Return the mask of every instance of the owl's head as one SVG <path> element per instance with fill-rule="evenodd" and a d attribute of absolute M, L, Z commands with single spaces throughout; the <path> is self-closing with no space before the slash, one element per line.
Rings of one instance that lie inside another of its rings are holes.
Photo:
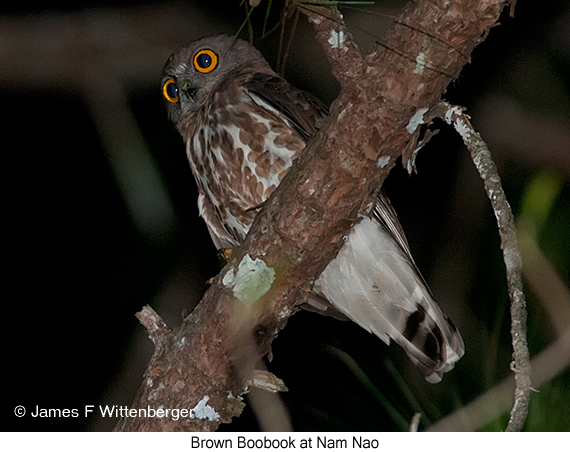
<path fill-rule="evenodd" d="M 163 97 L 166 102 L 169 115 L 176 125 L 180 125 L 182 119 L 199 110 L 207 101 L 209 95 L 215 91 L 216 86 L 246 68 L 250 71 L 273 72 L 261 54 L 247 42 L 225 35 L 218 35 L 199 39 L 175 51 L 169 58 L 164 66 L 161 87 Z"/>

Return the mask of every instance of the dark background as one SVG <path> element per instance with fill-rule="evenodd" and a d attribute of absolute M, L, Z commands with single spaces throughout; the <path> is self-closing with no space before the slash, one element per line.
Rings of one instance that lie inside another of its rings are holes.
<path fill-rule="evenodd" d="M 0 106 L 5 194 L 5 277 L 3 325 L 3 431 L 111 430 L 116 420 L 82 416 L 84 405 L 130 405 L 153 348 L 133 314 L 149 303 L 174 328 L 199 300 L 207 280 L 219 271 L 218 257 L 196 208 L 197 195 L 181 138 L 168 121 L 158 88 L 162 66 L 173 49 L 198 37 L 223 32 L 234 35 L 246 17 L 238 1 L 211 0 L 187 2 L 3 2 L 0 6 Z M 389 347 L 355 325 L 303 312 L 292 317 L 275 342 L 270 370 L 285 381 L 290 391 L 282 396 L 296 431 L 362 430 L 367 431 L 404 430 L 415 412 L 423 412 L 421 429 L 470 402 L 509 375 L 510 349 L 508 301 L 502 258 L 494 217 L 475 170 L 458 136 L 441 123 L 442 130 L 418 156 L 418 174 L 410 177 L 399 165 L 384 184 L 405 228 L 416 260 L 439 302 L 463 333 L 467 354 L 439 385 L 428 385 L 396 347 Z M 464 105 L 491 148 L 520 228 L 526 232 L 524 250 L 531 355 L 537 355 L 570 329 L 570 15 L 566 1 L 519 1 L 514 20 L 505 14 L 445 96 L 450 102 Z M 331 103 L 339 92 L 311 28 L 301 16 L 285 71 L 286 79 Z M 527 430 L 570 430 L 570 389 L 567 357 L 561 356 L 565 369 L 533 395 Z M 396 15 L 402 2 L 379 2 L 366 13 L 343 7 L 346 22 L 364 48 L 369 48 L 390 22 L 376 13 Z M 54 419 L 15 418 L 13 411 L 18 404 L 33 412 L 34 407 L 79 409 L 80 418 Z M 275 33 L 256 43 L 271 64 L 276 66 L 279 35 Z M 259 430 L 254 413 L 247 407 L 244 415 L 220 430 Z M 261 37 L 266 1 L 251 14 L 255 36 Z M 507 417 L 489 420 L 484 430 L 504 429 Z M 277 24 L 281 2 L 274 2 L 267 28 Z"/>

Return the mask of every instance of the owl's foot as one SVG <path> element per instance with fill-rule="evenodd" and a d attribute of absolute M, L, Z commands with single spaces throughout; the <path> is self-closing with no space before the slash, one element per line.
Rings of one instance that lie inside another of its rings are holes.
<path fill-rule="evenodd" d="M 222 249 L 218 249 L 217 253 L 220 266 L 222 268 L 227 264 L 232 254 L 233 250 L 232 248 L 220 248 Z M 206 286 L 208 286 L 212 285 L 216 277 L 213 277 L 206 281 Z"/>
<path fill-rule="evenodd" d="M 232 254 L 233 250 L 232 248 L 222 248 L 218 250 L 218 257 L 221 267 L 225 266 L 228 262 Z"/>

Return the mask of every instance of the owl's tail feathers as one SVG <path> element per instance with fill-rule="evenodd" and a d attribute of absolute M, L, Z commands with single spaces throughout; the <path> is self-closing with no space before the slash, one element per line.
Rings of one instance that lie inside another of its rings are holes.
<path fill-rule="evenodd" d="M 464 345 L 459 333 L 453 324 L 437 305 L 412 261 L 404 253 L 388 232 L 372 219 L 364 219 L 352 229 L 336 258 L 328 265 L 315 284 L 314 291 L 325 298 L 342 313 L 368 331 L 373 333 L 389 345 L 391 339 L 400 345 L 430 383 L 440 382 L 443 373 L 451 370 L 464 353 Z"/>
<path fill-rule="evenodd" d="M 417 311 L 408 313 L 404 330 L 391 335 L 392 339 L 402 347 L 410 359 L 422 373 L 428 382 L 437 383 L 441 381 L 443 373 L 452 370 L 455 364 L 464 354 L 464 344 L 460 334 L 450 319 L 435 305 L 435 300 L 427 298 L 424 303 L 417 303 Z"/>

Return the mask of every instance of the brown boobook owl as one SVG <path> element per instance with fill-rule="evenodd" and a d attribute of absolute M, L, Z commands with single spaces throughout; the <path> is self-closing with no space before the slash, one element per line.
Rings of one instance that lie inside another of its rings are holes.
<path fill-rule="evenodd" d="M 162 89 L 169 115 L 186 143 L 187 156 L 199 190 L 198 207 L 217 248 L 234 248 L 243 241 L 261 204 L 270 196 L 304 148 L 307 141 L 323 124 L 328 112 L 326 107 L 314 96 L 292 86 L 273 71 L 259 52 L 246 42 L 224 35 L 199 39 L 176 51 L 168 60 L 163 70 Z M 373 215 L 353 227 L 338 255 L 326 268 L 316 282 L 309 302 L 314 310 L 326 310 L 328 304 L 388 344 L 391 338 L 400 345 L 429 382 L 439 382 L 443 372 L 449 371 L 464 353 L 463 340 L 453 324 L 437 305 L 414 262 L 407 242 L 395 213 L 386 197 L 380 193 Z"/>

